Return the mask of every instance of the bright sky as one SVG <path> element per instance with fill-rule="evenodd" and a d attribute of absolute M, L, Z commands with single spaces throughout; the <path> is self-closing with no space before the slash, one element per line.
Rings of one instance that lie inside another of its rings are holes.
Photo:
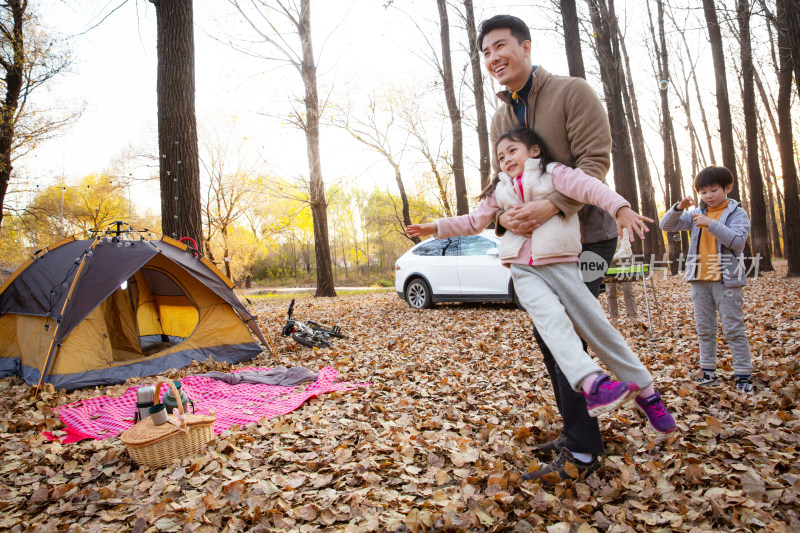
<path fill-rule="evenodd" d="M 71 72 L 51 85 L 47 96 L 64 107 L 86 105 L 81 119 L 58 138 L 43 145 L 16 168 L 37 183 L 45 184 L 64 174 L 72 183 L 89 173 L 102 171 L 130 145 L 152 150 L 157 146 L 156 111 L 156 64 L 155 9 L 148 0 L 129 0 L 109 15 L 122 0 L 43 0 L 41 12 L 45 25 L 68 37 L 74 62 Z M 195 0 L 196 104 L 199 130 L 211 129 L 231 135 L 251 160 L 266 162 L 263 168 L 275 174 L 289 177 L 308 173 L 304 136 L 280 118 L 289 111 L 292 98 L 303 93 L 299 75 L 289 67 L 276 68 L 275 62 L 249 57 L 224 44 L 232 37 L 251 34 L 229 3 L 223 0 Z M 419 56 L 427 55 L 427 46 L 413 22 L 419 23 L 434 46 L 439 47 L 436 6 L 431 0 L 395 0 L 398 9 L 384 7 L 384 0 L 312 1 L 312 28 L 321 95 L 330 94 L 331 102 L 362 101 L 371 93 L 425 84 L 438 77 L 432 67 Z M 393 189 L 394 174 L 376 153 L 360 146 L 339 129 L 325 128 L 321 140 L 323 176 L 327 184 L 335 180 L 371 180 Z M 513 3 L 475 0 L 476 21 L 498 13 L 514 13 L 529 22 L 534 34 L 534 60 L 556 74 L 568 73 L 560 37 L 552 30 L 552 10 Z M 158 190 L 152 185 L 134 193 L 134 203 L 151 208 L 158 208 Z M 458 16 L 451 11 L 451 43 L 455 52 L 467 41 Z M 443 91 L 431 92 L 431 106 L 444 108 Z M 478 192 L 477 171 L 467 175 L 470 191 Z M 157 175 L 157 168 L 139 168 L 136 177 Z M 476 158 L 477 149 L 468 143 L 465 152 Z M 273 49 L 262 45 L 258 50 L 278 56 Z M 591 64 L 591 50 L 584 48 L 584 59 Z M 404 165 L 412 165 L 415 156 L 405 156 Z M 107 18 L 94 29 L 86 31 L 107 14 Z M 472 100 L 464 86 L 465 100 Z M 464 125 L 468 136 L 472 126 Z M 463 63 L 457 58 L 455 68 Z"/>
<path fill-rule="evenodd" d="M 66 107 L 86 106 L 80 121 L 16 166 L 35 183 L 48 183 L 63 174 L 72 182 L 89 173 L 101 171 L 130 144 L 151 149 L 157 145 L 156 112 L 156 64 L 155 9 L 148 0 L 130 0 L 112 13 L 120 1 L 48 0 L 41 4 L 44 24 L 69 38 L 74 63 L 70 73 L 51 84 L 47 97 Z M 269 162 L 271 172 L 293 176 L 307 173 L 306 152 L 303 136 L 279 118 L 287 113 L 292 97 L 303 93 L 299 75 L 289 67 L 276 68 L 276 63 L 247 56 L 226 45 L 232 35 L 250 34 L 227 1 L 195 0 L 196 106 L 199 127 L 232 132 L 246 147 L 244 152 Z M 436 72 L 420 58 L 427 48 L 410 18 L 397 9 L 383 7 L 384 1 L 371 0 L 312 1 L 312 25 L 319 72 L 320 95 L 330 92 L 332 102 L 364 98 L 370 93 L 432 80 Z M 358 146 L 340 130 L 324 129 L 322 139 L 322 165 L 326 182 L 343 177 L 358 177 L 367 173 L 391 185 L 394 176 L 377 155 Z M 396 6 L 413 15 L 435 46 L 439 45 L 434 1 L 396 1 Z M 542 21 L 543 12 L 515 6 L 475 1 L 477 21 L 499 12 L 537 13 L 529 19 Z M 451 43 L 456 50 L 466 41 L 455 13 L 451 15 Z M 560 57 L 556 38 L 552 33 L 536 46 L 549 57 Z M 136 199 L 157 206 L 157 194 L 135 194 Z M 556 72 L 567 69 L 563 61 L 548 66 Z M 157 174 L 156 169 L 138 169 L 137 176 Z M 445 106 L 441 92 L 432 99 L 437 106 Z M 95 28 L 87 31 L 105 15 L 109 16 Z M 261 52 L 275 53 L 261 45 Z"/>

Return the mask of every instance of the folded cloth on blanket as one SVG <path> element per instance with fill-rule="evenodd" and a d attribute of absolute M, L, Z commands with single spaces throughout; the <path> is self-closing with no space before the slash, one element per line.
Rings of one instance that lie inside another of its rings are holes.
<path fill-rule="evenodd" d="M 279 366 L 269 370 L 243 370 L 238 372 L 228 373 L 214 371 L 197 375 L 207 377 L 224 381 L 229 384 L 234 385 L 241 383 L 255 383 L 268 385 L 285 386 L 295 386 L 308 381 L 317 381 L 318 373 L 302 367 L 294 367 L 290 368 Z"/>
<path fill-rule="evenodd" d="M 207 415 L 213 410 L 216 418 L 213 428 L 214 434 L 219 434 L 234 425 L 245 425 L 262 419 L 283 415 L 295 410 L 308 400 L 328 392 L 353 390 L 360 387 L 368 387 L 370 383 L 335 382 L 339 373 L 332 367 L 325 367 L 319 371 L 316 381 L 302 390 L 296 390 L 292 387 L 254 383 L 241 383 L 234 385 L 213 378 L 201 376 L 188 376 L 182 380 L 182 390 L 193 400 L 197 414 Z M 63 443 L 89 438 L 100 440 L 115 436 L 133 425 L 137 387 L 130 387 L 120 398 L 104 397 L 93 398 L 57 407 L 58 416 L 64 422 L 67 435 Z M 237 372 L 254 371 L 263 375 L 269 368 L 246 368 Z M 44 433 L 49 440 L 59 439 L 51 433 Z M 168 389 L 162 386 L 163 394 Z"/>

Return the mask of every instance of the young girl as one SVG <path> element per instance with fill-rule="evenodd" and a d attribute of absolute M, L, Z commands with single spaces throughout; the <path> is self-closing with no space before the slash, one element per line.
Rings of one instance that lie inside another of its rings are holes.
<path fill-rule="evenodd" d="M 577 263 L 581 251 L 580 226 L 577 214 L 570 217 L 555 216 L 537 228 L 529 239 L 506 231 L 500 243 L 499 254 L 503 263 L 510 266 L 515 292 L 573 388 L 584 393 L 589 414 L 594 417 L 609 412 L 636 396 L 635 403 L 646 416 L 652 428 L 661 433 L 669 433 L 675 430 L 675 422 L 652 385 L 652 377 L 621 335 L 609 322 L 598 300 L 594 298 L 581 279 Z M 643 239 L 644 221 L 653 221 L 632 211 L 627 201 L 600 181 L 587 175 L 583 171 L 552 162 L 542 141 L 528 127 L 520 127 L 500 136 L 495 147 L 502 171 L 481 194 L 482 203 L 469 215 L 440 219 L 433 223 L 410 225 L 405 232 L 412 237 L 436 234 L 440 237 L 477 234 L 487 226 L 499 208 L 508 209 L 524 202 L 541 198 L 555 190 L 584 203 L 600 206 L 615 216 L 620 233 L 625 229 Z M 581 338 L 585 339 L 599 358 L 622 382 L 612 381 L 583 349 Z"/>

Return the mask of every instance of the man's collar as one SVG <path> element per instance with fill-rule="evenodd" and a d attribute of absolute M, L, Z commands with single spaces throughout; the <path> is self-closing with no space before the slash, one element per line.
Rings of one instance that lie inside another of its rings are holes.
<path fill-rule="evenodd" d="M 526 98 L 530 92 L 533 84 L 533 75 L 538 66 L 534 65 L 528 78 L 526 82 L 522 88 L 514 91 L 507 87 L 506 89 L 509 95 L 511 95 L 512 101 L 520 97 L 522 98 Z"/>

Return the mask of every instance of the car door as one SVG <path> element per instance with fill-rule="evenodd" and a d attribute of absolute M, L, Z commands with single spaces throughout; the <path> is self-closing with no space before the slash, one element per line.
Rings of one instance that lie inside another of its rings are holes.
<path fill-rule="evenodd" d="M 459 237 L 440 239 L 433 239 L 418 247 L 413 251 L 415 262 L 414 270 L 425 276 L 431 287 L 432 293 L 438 297 L 449 296 L 457 296 L 461 294 L 457 269 L 459 258 Z"/>
<path fill-rule="evenodd" d="M 495 241 L 479 235 L 461 237 L 458 262 L 458 277 L 460 281 L 462 296 L 471 295 L 507 295 L 510 276 L 510 270 L 502 265 L 497 254 L 498 245 Z"/>

